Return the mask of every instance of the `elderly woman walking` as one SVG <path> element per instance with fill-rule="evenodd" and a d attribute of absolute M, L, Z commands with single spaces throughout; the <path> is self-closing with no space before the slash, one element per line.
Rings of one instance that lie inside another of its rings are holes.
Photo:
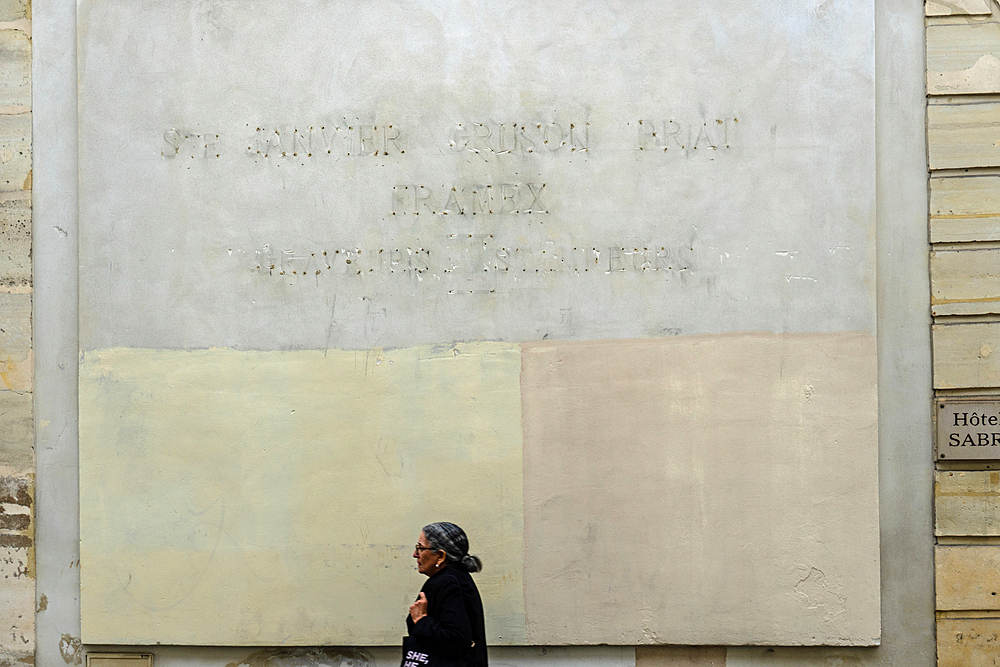
<path fill-rule="evenodd" d="M 484 614 L 480 594 L 470 574 L 482 570 L 482 564 L 478 556 L 470 555 L 468 539 L 464 531 L 453 523 L 437 522 L 423 527 L 412 555 L 417 561 L 418 571 L 428 577 L 415 601 L 409 608 L 409 615 L 406 620 L 409 635 L 404 641 L 403 665 L 454 667 L 488 667 Z"/>

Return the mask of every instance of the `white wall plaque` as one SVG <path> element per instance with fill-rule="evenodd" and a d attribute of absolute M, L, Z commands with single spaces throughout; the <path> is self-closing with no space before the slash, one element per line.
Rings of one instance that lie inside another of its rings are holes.
<path fill-rule="evenodd" d="M 936 441 L 937 454 L 940 460 L 992 459 L 1000 459 L 1000 403 L 993 401 L 936 401 L 936 422 L 937 426 Z"/>

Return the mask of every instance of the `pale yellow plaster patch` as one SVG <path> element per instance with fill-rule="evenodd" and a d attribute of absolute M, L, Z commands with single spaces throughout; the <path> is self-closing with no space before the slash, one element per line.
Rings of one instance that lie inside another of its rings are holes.
<path fill-rule="evenodd" d="M 80 371 L 82 614 L 85 643 L 152 643 L 265 645 L 396 644 L 405 632 L 404 617 L 424 578 L 415 571 L 411 551 L 422 524 L 447 519 L 465 527 L 485 569 L 475 576 L 486 603 L 490 643 L 524 642 L 522 582 L 522 457 L 518 347 L 500 343 L 473 344 L 396 350 L 255 352 L 223 349 L 193 351 L 103 350 L 83 354 Z"/>

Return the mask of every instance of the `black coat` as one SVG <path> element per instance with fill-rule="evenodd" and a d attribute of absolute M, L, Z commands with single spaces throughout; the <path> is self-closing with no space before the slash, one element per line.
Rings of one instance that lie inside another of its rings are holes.
<path fill-rule="evenodd" d="M 470 574 L 459 567 L 451 564 L 428 578 L 421 590 L 428 600 L 427 615 L 415 623 L 408 614 L 406 619 L 409 636 L 415 638 L 428 650 L 437 651 L 449 657 L 462 657 L 472 645 L 467 662 L 468 667 L 488 667 L 484 613 L 480 594 Z"/>

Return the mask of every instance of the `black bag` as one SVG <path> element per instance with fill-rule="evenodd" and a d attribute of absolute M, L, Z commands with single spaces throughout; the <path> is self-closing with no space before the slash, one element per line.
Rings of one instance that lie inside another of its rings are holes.
<path fill-rule="evenodd" d="M 436 652 L 425 649 L 416 637 L 403 636 L 401 667 L 467 667 L 467 655 L 460 658 L 448 657 Z"/>
<path fill-rule="evenodd" d="M 452 657 L 424 648 L 417 637 L 404 636 L 402 646 L 402 659 L 400 667 L 467 667 L 469 657 L 475 644 L 473 643 L 462 657 Z M 469 602 L 463 592 L 463 601 L 467 613 L 471 619 L 469 609 Z M 460 591 L 462 587 L 454 575 L 450 575 L 459 586 Z"/>

